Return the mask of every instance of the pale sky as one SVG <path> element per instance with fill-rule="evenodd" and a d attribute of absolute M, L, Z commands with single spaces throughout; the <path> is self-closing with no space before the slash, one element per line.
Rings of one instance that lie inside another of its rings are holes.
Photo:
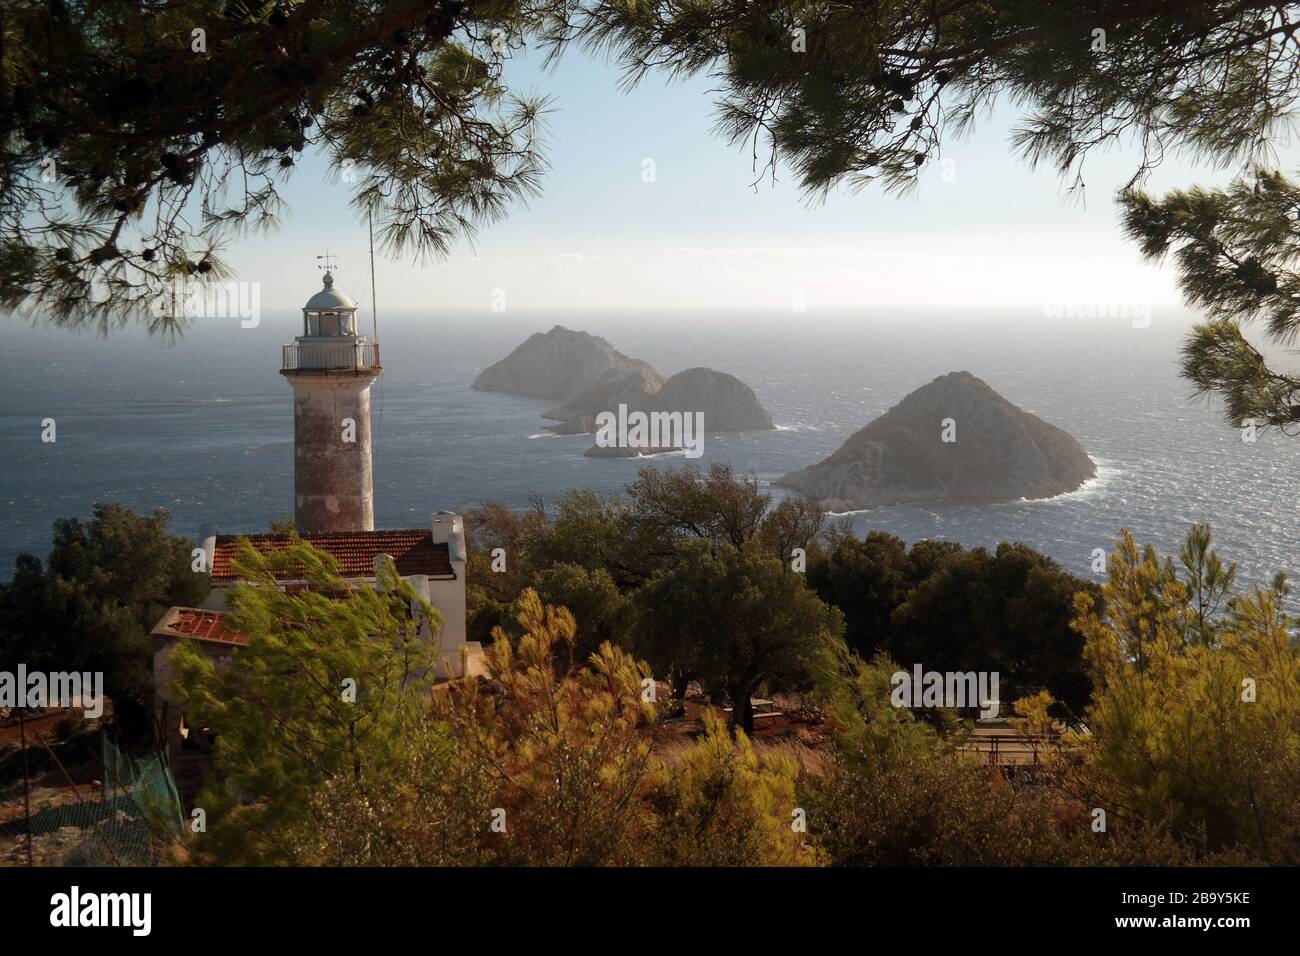
<path fill-rule="evenodd" d="M 1178 301 L 1171 268 L 1144 265 L 1120 233 L 1113 195 L 1138 165 L 1132 149 L 1090 156 L 1085 171 L 1087 202 L 1067 198 L 1054 169 L 1031 170 L 1008 151 L 1009 113 L 983 121 L 965 142 L 946 142 L 942 160 L 927 165 L 917 192 L 899 199 L 876 190 L 833 192 L 824 203 L 809 204 L 786 178 L 754 187 L 750 156 L 711 134 L 713 100 L 707 79 L 669 85 L 655 76 L 628 95 L 617 90 L 617 69 L 571 52 L 553 73 L 544 73 L 525 55 L 507 73 L 513 89 L 552 96 L 544 194 L 469 242 L 458 243 L 447 261 L 422 267 L 410 261 L 378 263 L 380 310 L 490 310 L 499 289 L 509 310 L 658 309 L 683 312 L 742 308 L 788 310 L 799 299 L 808 309 L 880 306 L 1162 305 Z M 306 157 L 282 193 L 291 208 L 278 232 L 230 244 L 225 256 L 244 280 L 260 282 L 263 309 L 296 308 L 319 283 L 313 256 L 327 248 L 340 254 L 339 284 L 369 306 L 365 227 L 349 209 L 349 185 L 328 182 L 322 158 Z M 1228 175 L 1170 160 L 1148 182 L 1152 190 L 1225 181 Z M 1296 150 L 1287 146 L 1278 158 L 1282 169 L 1295 169 Z M 655 182 L 642 181 L 646 159 L 654 161 Z"/>

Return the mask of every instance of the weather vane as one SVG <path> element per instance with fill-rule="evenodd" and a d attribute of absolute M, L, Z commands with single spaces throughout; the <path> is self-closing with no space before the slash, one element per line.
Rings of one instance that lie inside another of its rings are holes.
<path fill-rule="evenodd" d="M 327 272 L 332 272 L 335 264 L 332 260 L 337 260 L 337 255 L 328 253 L 316 256 L 316 260 L 324 260 L 324 265 L 318 264 L 318 269 L 323 269 Z"/>

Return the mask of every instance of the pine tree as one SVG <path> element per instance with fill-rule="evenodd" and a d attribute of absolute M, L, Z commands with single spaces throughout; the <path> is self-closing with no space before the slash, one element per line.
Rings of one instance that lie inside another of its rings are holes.
<path fill-rule="evenodd" d="M 653 721 L 656 708 L 644 692 L 648 668 L 606 642 L 585 662 L 576 662 L 572 651 L 578 625 L 567 608 L 544 605 L 535 591 L 526 588 L 518 603 L 519 637 L 514 640 L 500 627 L 487 657 L 492 686 L 461 682 L 438 700 L 437 714 L 446 724 L 451 745 L 444 803 L 452 820 L 447 824 L 462 847 L 457 862 L 526 865 L 598 865 L 629 861 L 646 825 L 645 788 L 650 767 L 650 743 L 639 730 Z"/>
<path fill-rule="evenodd" d="M 1245 336 L 1243 325 L 1262 319 L 1265 337 L 1276 345 L 1290 345 L 1300 331 L 1300 187 L 1280 173 L 1258 168 L 1249 176 L 1236 179 L 1227 189 L 1174 191 L 1159 200 L 1137 190 L 1121 196 L 1125 229 L 1149 260 L 1172 255 L 1177 266 L 1181 291 L 1188 304 L 1206 311 L 1209 321 L 1195 327 L 1183 346 L 1182 373 L 1201 394 L 1220 397 L 1226 419 L 1233 427 L 1280 428 L 1290 434 L 1300 434 L 1300 373 L 1279 369 Z"/>
<path fill-rule="evenodd" d="M 1300 91 L 1295 32 L 1300 25 L 1294 5 L 1216 0 L 1066 4 L 995 0 L 933 3 L 854 0 L 829 5 L 786 0 L 736 4 L 721 0 L 601 0 L 582 10 L 577 40 L 616 56 L 631 84 L 658 70 L 675 76 L 708 73 L 722 90 L 718 130 L 728 141 L 752 149 L 760 177 L 784 162 L 808 191 L 819 196 L 841 181 L 854 188 L 873 183 L 895 191 L 910 188 L 950 138 L 966 131 L 998 101 L 1009 101 L 1022 115 L 1012 144 L 1030 163 L 1051 163 L 1082 187 L 1081 164 L 1092 149 L 1132 137 L 1143 150 L 1135 180 L 1172 148 L 1184 147 L 1221 161 L 1260 151 Z"/>
<path fill-rule="evenodd" d="M 713 712 L 705 712 L 703 734 L 674 767 L 662 769 L 650 800 L 655 809 L 656 828 L 646 839 L 647 857 L 656 865 L 725 866 L 786 866 L 815 864 L 818 856 L 803 846 L 806 830 L 795 829 L 797 807 L 796 784 L 798 769 L 791 756 L 770 752 L 759 755 L 743 732 L 732 737 L 722 719 Z"/>
<path fill-rule="evenodd" d="M 1079 764 L 1069 778 L 1076 793 L 1090 805 L 1106 809 L 1111 828 L 1165 833 L 1205 854 L 1237 849 L 1272 864 L 1293 864 L 1300 859 L 1300 821 L 1294 796 L 1300 780 L 1300 659 L 1277 586 L 1232 596 L 1214 624 L 1214 641 L 1206 642 L 1198 604 L 1190 601 L 1187 583 L 1177 580 L 1171 561 L 1161 561 L 1152 548 L 1140 549 L 1126 531 L 1113 554 L 1101 602 L 1081 593 L 1076 625 L 1084 636 L 1097 690 L 1085 719 L 1091 734 L 1077 739 Z"/>
<path fill-rule="evenodd" d="M 164 285 L 183 278 L 218 279 L 229 274 L 219 255 L 225 238 L 272 227 L 284 209 L 277 190 L 305 151 L 321 149 L 352 191 L 354 209 L 374 213 L 380 240 L 391 253 L 443 254 L 452 239 L 500 216 L 511 201 L 535 192 L 543 161 L 538 148 L 542 102 L 513 96 L 502 83 L 502 63 L 523 37 L 553 15 L 548 0 L 380 0 L 176 0 L 165 4 L 110 0 L 91 4 L 60 0 L 9 0 L 0 11 L 0 308 L 35 308 L 59 323 L 96 325 L 102 330 L 140 313 L 155 330 L 182 331 L 184 318 L 146 311 Z"/>
<path fill-rule="evenodd" d="M 406 739 L 419 731 L 438 666 L 437 643 L 421 636 L 421 628 L 441 629 L 441 616 L 386 564 L 374 585 L 351 584 L 340 576 L 333 557 L 300 542 L 274 554 L 261 554 L 243 541 L 236 566 L 242 584 L 232 591 L 229 628 L 250 638 L 223 671 L 188 643 L 179 643 L 172 652 L 176 673 L 173 690 L 184 706 L 188 725 L 206 728 L 215 739 L 216 765 L 224 780 L 201 794 L 196 804 L 206 810 L 208 831 L 196 842 L 197 855 L 228 863 L 302 863 L 300 840 L 291 838 L 313 793 L 340 776 L 364 791 L 401 767 Z M 281 589 L 278 578 L 287 568 L 308 587 L 290 594 Z M 242 795 L 252 801 L 243 806 L 236 798 Z"/>

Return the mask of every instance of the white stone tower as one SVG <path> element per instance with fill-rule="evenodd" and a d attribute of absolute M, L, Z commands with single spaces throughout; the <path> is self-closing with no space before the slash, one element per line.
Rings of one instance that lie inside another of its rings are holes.
<path fill-rule="evenodd" d="M 358 334 L 355 302 L 344 291 L 335 289 L 329 268 L 323 276 L 323 289 L 312 296 L 303 308 L 303 334 L 284 347 L 281 373 L 289 380 L 294 392 L 295 444 L 294 472 L 296 525 L 299 532 L 374 531 L 373 490 L 370 401 L 371 386 L 381 372 L 378 343 Z"/>

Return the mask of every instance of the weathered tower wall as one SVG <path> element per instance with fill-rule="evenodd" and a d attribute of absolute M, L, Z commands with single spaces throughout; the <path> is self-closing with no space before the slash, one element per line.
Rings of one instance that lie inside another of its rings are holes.
<path fill-rule="evenodd" d="M 295 448 L 294 474 L 296 526 L 299 532 L 374 531 L 370 388 L 377 376 L 369 370 L 303 371 L 284 371 L 294 390 Z"/>

